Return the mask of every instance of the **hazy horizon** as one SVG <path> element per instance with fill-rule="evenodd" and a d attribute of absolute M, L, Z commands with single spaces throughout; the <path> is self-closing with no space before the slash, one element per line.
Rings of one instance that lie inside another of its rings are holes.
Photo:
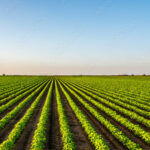
<path fill-rule="evenodd" d="M 84 1 L 62 0 L 51 1 L 45 0 L 46 1 L 34 0 L 24 0 L 20 1 L 16 0 L 6 0 L 4 1 L 0 1 L 0 50 L 0 74 L 7 74 L 54 75 L 56 74 L 61 75 L 65 74 L 68 75 L 76 75 L 81 74 L 94 75 L 99 74 L 97 75 L 138 74 L 150 74 L 150 43 L 149 45 L 150 37 L 150 1 L 146 0 L 128 0 L 124 1 L 114 0 L 93 0 L 95 1 L 88 0 Z"/>

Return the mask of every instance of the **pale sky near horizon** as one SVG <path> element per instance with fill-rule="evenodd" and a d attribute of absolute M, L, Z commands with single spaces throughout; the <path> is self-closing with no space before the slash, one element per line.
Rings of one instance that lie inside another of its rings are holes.
<path fill-rule="evenodd" d="M 109 74 L 150 74 L 150 0 L 43 0 L 0 0 L 0 74 L 4 73 L 9 74 L 53 74 Z"/>

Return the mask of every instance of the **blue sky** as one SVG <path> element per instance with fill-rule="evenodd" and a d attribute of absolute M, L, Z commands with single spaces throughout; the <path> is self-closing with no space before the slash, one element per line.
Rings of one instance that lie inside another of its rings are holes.
<path fill-rule="evenodd" d="M 0 68 L 0 74 L 4 73 L 11 74 L 122 74 L 126 73 L 143 74 L 143 73 L 150 74 L 150 8 L 150 0 L 43 0 L 1 0 L 0 3 Z"/>

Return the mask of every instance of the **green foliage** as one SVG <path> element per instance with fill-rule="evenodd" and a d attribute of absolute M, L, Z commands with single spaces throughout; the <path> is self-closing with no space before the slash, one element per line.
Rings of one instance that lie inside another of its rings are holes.
<path fill-rule="evenodd" d="M 92 93 L 87 90 L 85 90 L 76 86 L 77 88 L 74 87 L 70 85 L 70 87 L 76 91 L 80 94 L 85 98 L 95 105 L 97 107 L 103 111 L 118 122 L 122 124 L 122 125 L 126 127 L 136 135 L 140 137 L 142 139 L 147 143 L 150 144 L 150 133 L 147 132 L 138 125 L 135 124 L 130 121 L 126 118 L 120 115 L 115 111 L 113 111 L 113 110 L 94 100 L 89 96 L 88 95 L 92 95 L 91 96 L 99 100 L 107 105 L 112 108 L 125 114 L 126 115 L 132 115 L 131 118 L 136 118 L 137 121 L 142 123 L 148 126 L 150 126 L 150 121 L 140 116 L 133 112 L 131 112 L 108 101 L 99 97 L 99 96 Z M 87 95 L 85 94 L 85 93 L 89 94 Z M 82 92 L 83 91 L 85 92 Z"/>
<path fill-rule="evenodd" d="M 15 117 L 15 116 L 28 102 L 42 89 L 45 84 L 44 82 L 39 88 L 34 91 L 26 98 L 20 103 L 11 111 L 5 116 L 0 120 L 0 129 L 4 128 L 5 125 L 10 122 L 11 119 Z M 2 107 L 6 109 L 11 105 L 9 104 L 4 105 L 2 105 L 6 107 Z M 18 101 L 18 98 L 17 99 Z"/>
<path fill-rule="evenodd" d="M 14 146 L 15 142 L 19 137 L 25 127 L 27 123 L 31 117 L 37 105 L 41 99 L 41 98 L 44 94 L 49 84 L 49 81 L 42 91 L 38 96 L 34 102 L 32 103 L 31 107 L 27 110 L 25 114 L 15 126 L 12 130 L 8 136 L 8 137 L 4 142 L 0 144 L 0 149 L 3 150 L 7 149 L 8 150 L 12 150 Z"/>
<path fill-rule="evenodd" d="M 64 111 L 63 104 L 62 104 L 60 95 L 58 89 L 56 82 L 55 81 L 56 95 L 57 104 L 59 119 L 60 131 L 62 135 L 63 146 L 63 150 L 74 150 L 76 149 L 75 144 L 73 140 L 71 130 L 70 132 L 70 127 L 69 127 L 67 119 Z"/>
<path fill-rule="evenodd" d="M 11 100 L 7 103 L 1 106 L 0 107 L 0 113 L 4 112 L 4 111 L 14 104 L 19 101 L 30 93 L 36 89 L 39 85 L 36 85 L 36 86 L 32 88 L 18 96 Z M 2 102 L 5 102 L 5 100 L 2 100 Z"/>
<path fill-rule="evenodd" d="M 142 150 L 141 149 L 138 144 L 137 144 L 132 141 L 120 130 L 110 122 L 106 119 L 96 110 L 85 101 L 75 92 L 66 85 L 64 84 L 65 87 L 80 101 L 84 106 L 87 110 L 89 110 L 92 115 L 96 117 L 94 118 L 98 118 L 96 119 L 100 121 L 99 122 L 105 126 L 111 133 L 114 136 L 125 146 L 129 149 L 131 150 L 136 149 Z M 89 97 L 90 102 L 91 100 L 91 98 Z M 89 96 L 83 95 L 86 97 L 87 97 Z M 79 90 L 78 91 L 79 93 Z M 80 93 L 81 95 L 81 92 Z"/>
<path fill-rule="evenodd" d="M 76 116 L 80 122 L 86 133 L 89 139 L 94 146 L 96 150 L 108 150 L 109 148 L 107 144 L 106 144 L 104 140 L 95 130 L 90 123 L 87 118 L 77 106 L 74 102 L 70 96 L 65 90 L 61 84 L 59 82 L 59 84 L 67 99 L 70 105 Z"/>
<path fill-rule="evenodd" d="M 37 125 L 37 129 L 35 130 L 31 145 L 31 148 L 29 149 L 34 150 L 43 150 L 46 142 L 47 142 L 46 137 L 46 130 L 48 118 L 49 117 L 50 107 L 51 100 L 52 94 L 53 82 L 53 80 L 49 89 L 45 103 L 42 109 L 41 115 L 40 116 L 39 121 Z"/>
<path fill-rule="evenodd" d="M 1 104 L 5 103 L 11 99 L 12 99 L 18 96 L 24 94 L 22 93 L 26 92 L 32 88 L 35 87 L 39 86 L 42 82 L 43 83 L 43 81 L 39 83 L 38 81 L 37 83 L 31 82 L 30 84 L 26 84 L 24 88 L 24 86 L 19 88 L 16 87 L 13 91 L 13 88 L 10 92 L 6 92 L 5 94 L 0 95 L 0 104 Z"/>

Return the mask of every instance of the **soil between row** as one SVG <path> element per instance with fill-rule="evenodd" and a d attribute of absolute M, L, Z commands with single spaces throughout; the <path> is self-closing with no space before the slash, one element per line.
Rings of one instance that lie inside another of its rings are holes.
<path fill-rule="evenodd" d="M 63 146 L 62 140 L 61 137 L 58 112 L 57 111 L 57 104 L 56 99 L 55 86 L 53 86 L 52 98 L 51 100 L 49 118 L 47 126 L 46 133 L 47 142 L 45 146 L 44 150 L 61 150 Z M 76 117 L 67 100 L 64 94 L 59 86 L 58 86 L 62 102 L 68 121 L 70 129 L 72 133 L 73 137 L 77 150 L 90 150 L 94 149 L 93 145 L 90 142 L 81 125 L 79 121 Z M 48 91 L 48 87 L 47 89 L 37 106 L 33 114 L 22 133 L 18 140 L 16 141 L 14 150 L 26 150 L 30 149 L 32 138 L 37 127 L 37 124 L 39 120 L 43 106 L 45 102 Z M 87 117 L 89 121 L 95 129 L 103 138 L 104 139 L 111 150 L 126 150 L 126 148 L 108 131 L 106 127 L 101 124 L 87 109 L 80 103 L 76 97 L 72 94 L 63 86 L 67 92 L 72 98 L 76 104 Z M 131 132 L 105 113 L 103 112 L 84 98 L 85 101 L 87 102 L 108 120 L 122 131 L 131 139 L 135 142 L 139 144 L 144 149 L 149 149 L 150 147 L 149 145 L 136 136 Z M 7 139 L 8 136 L 14 126 L 21 118 L 34 101 L 38 95 L 39 93 L 32 99 L 32 100 L 28 102 L 26 106 L 14 117 L 8 125 L 6 125 L 4 129 L 0 130 L 0 143 Z M 17 103 L 11 108 L 12 110 L 16 105 L 17 107 Z M 82 97 L 79 93 L 76 94 L 78 94 Z"/>

